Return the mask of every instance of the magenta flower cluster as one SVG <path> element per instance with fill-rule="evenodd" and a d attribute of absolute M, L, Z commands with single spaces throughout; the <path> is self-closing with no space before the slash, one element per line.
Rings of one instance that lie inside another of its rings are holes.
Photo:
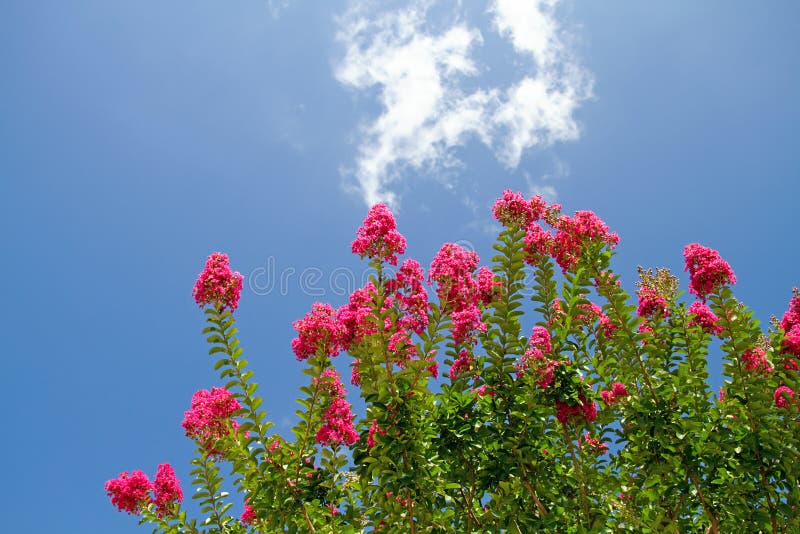
<path fill-rule="evenodd" d="M 685 260 L 685 271 L 689 272 L 690 276 L 689 291 L 704 301 L 709 294 L 713 293 L 720 289 L 723 285 L 736 283 L 736 278 L 729 264 L 722 259 L 718 251 L 698 244 L 694 243 L 686 246 L 683 253 Z"/>
<path fill-rule="evenodd" d="M 238 425 L 232 418 L 241 408 L 239 401 L 225 388 L 215 387 L 210 390 L 198 390 L 193 396 L 190 410 L 185 412 L 182 425 L 187 436 L 201 444 L 212 454 L 220 454 L 220 451 L 215 448 L 215 442 L 229 435 L 231 431 L 236 429 Z"/>
<path fill-rule="evenodd" d="M 204 269 L 198 277 L 193 289 L 193 296 L 200 307 L 209 304 L 233 311 L 237 308 L 244 279 L 240 273 L 230 271 L 228 254 L 213 252 L 208 258 Z"/>
<path fill-rule="evenodd" d="M 358 435 L 353 426 L 353 416 L 351 406 L 345 399 L 346 391 L 337 372 L 331 369 L 327 369 L 315 380 L 318 388 L 325 394 L 329 402 L 328 407 L 323 415 L 323 424 L 316 434 L 316 442 L 321 445 L 333 445 L 340 444 L 353 445 L 358 439 Z"/>
<path fill-rule="evenodd" d="M 379 259 L 397 266 L 397 255 L 405 253 L 406 245 L 406 240 L 396 229 L 396 222 L 394 216 L 386 205 L 381 203 L 374 206 L 370 209 L 362 225 L 358 230 L 356 238 L 352 244 L 352 252 L 362 257 L 366 256 L 372 259 Z"/>
<path fill-rule="evenodd" d="M 113 504 L 119 511 L 139 515 L 143 509 L 152 504 L 155 506 L 155 512 L 159 517 L 163 517 L 172 511 L 175 503 L 180 503 L 183 499 L 183 493 L 178 480 L 172 467 L 169 463 L 163 463 L 158 466 L 155 479 L 152 483 L 144 472 L 135 469 L 132 473 L 124 472 L 120 473 L 119 477 L 106 482 L 105 489 Z"/>

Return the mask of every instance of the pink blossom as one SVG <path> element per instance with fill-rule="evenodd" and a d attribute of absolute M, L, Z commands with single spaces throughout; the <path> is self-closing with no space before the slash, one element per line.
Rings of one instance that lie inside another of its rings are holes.
<path fill-rule="evenodd" d="M 361 386 L 362 381 L 362 377 L 360 373 L 359 364 L 361 363 L 359 359 L 355 359 L 352 364 L 351 375 L 350 383 L 353 385 L 358 387 Z"/>
<path fill-rule="evenodd" d="M 455 380 L 463 374 L 469 371 L 474 363 L 474 358 L 468 351 L 462 350 L 450 368 L 448 376 L 451 380 Z"/>
<path fill-rule="evenodd" d="M 782 385 L 775 390 L 774 395 L 775 405 L 780 408 L 789 407 L 794 401 L 794 392 L 791 388 Z"/>
<path fill-rule="evenodd" d="M 787 332 L 791 330 L 795 325 L 800 324 L 800 290 L 794 287 L 794 295 L 790 300 L 788 308 L 782 317 L 781 326 L 782 329 Z"/>
<path fill-rule="evenodd" d="M 606 315 L 601 312 L 598 318 L 598 323 L 601 328 L 597 332 L 607 339 L 610 339 L 618 328 L 618 325 L 614 322 Z"/>
<path fill-rule="evenodd" d="M 312 310 L 301 319 L 294 322 L 293 326 L 299 334 L 292 341 L 292 347 L 298 360 L 303 360 L 320 353 L 332 357 L 339 354 L 347 333 L 346 328 L 342 322 L 338 320 L 337 313 L 329 304 L 316 302 L 312 306 Z"/>
<path fill-rule="evenodd" d="M 156 513 L 160 518 L 172 511 L 175 502 L 181 503 L 183 499 L 183 493 L 178 480 L 172 467 L 169 463 L 163 463 L 158 466 L 156 476 L 153 485 L 154 494 L 155 496 L 153 501 L 156 507 Z"/>
<path fill-rule="evenodd" d="M 591 437 L 587 431 L 579 444 L 582 447 L 586 447 L 591 454 L 601 455 L 607 453 L 608 449 L 607 444 L 596 438 Z"/>
<path fill-rule="evenodd" d="M 605 390 L 601 392 L 601 396 L 605 404 L 609 405 L 617 403 L 622 398 L 629 396 L 629 394 L 623 383 L 617 382 L 613 382 L 611 390 Z"/>
<path fill-rule="evenodd" d="M 405 368 L 408 362 L 412 359 L 418 356 L 418 352 L 408 333 L 404 331 L 399 331 L 391 335 L 388 341 L 387 347 L 387 351 L 391 357 L 393 362 L 397 364 L 402 368 Z"/>
<path fill-rule="evenodd" d="M 437 294 L 442 303 L 457 304 L 473 301 L 477 288 L 477 283 L 472 279 L 472 274 L 478 265 L 479 257 L 474 251 L 469 251 L 454 243 L 445 243 L 433 259 L 429 271 L 429 280 L 437 282 Z"/>
<path fill-rule="evenodd" d="M 199 275 L 193 289 L 193 295 L 200 308 L 207 304 L 211 304 L 222 309 L 229 308 L 232 312 L 237 308 L 243 283 L 243 276 L 238 272 L 232 272 L 229 266 L 228 254 L 213 252 L 208 258 L 204 269 Z"/>
<path fill-rule="evenodd" d="M 353 425 L 353 416 L 351 406 L 345 399 L 346 391 L 340 380 L 338 373 L 334 370 L 328 369 L 314 382 L 329 399 L 329 405 L 323 415 L 323 424 L 316 434 L 316 441 L 321 445 L 328 445 L 343 444 L 351 445 L 359 439 Z"/>
<path fill-rule="evenodd" d="M 713 335 L 718 335 L 722 333 L 723 327 L 718 325 L 719 317 L 717 317 L 707 305 L 701 301 L 695 301 L 690 306 L 688 310 L 689 314 L 693 316 L 689 322 L 689 326 L 700 326 L 704 331 Z"/>
<path fill-rule="evenodd" d="M 353 426 L 353 415 L 351 411 L 351 406 L 347 401 L 342 398 L 334 398 L 323 415 L 324 424 L 318 431 L 316 435 L 316 441 L 321 445 L 326 445 L 343 444 L 351 445 L 358 440 L 358 435 Z"/>
<path fill-rule="evenodd" d="M 524 245 L 523 250 L 525 254 L 525 261 L 532 265 L 538 265 L 543 258 L 548 256 L 553 252 L 554 238 L 551 232 L 544 230 L 538 223 L 532 223 L 527 227 L 527 231 L 524 240 Z"/>
<path fill-rule="evenodd" d="M 795 323 L 785 334 L 781 346 L 783 352 L 800 357 L 800 323 Z"/>
<path fill-rule="evenodd" d="M 597 405 L 592 401 L 588 401 L 583 395 L 579 395 L 579 401 L 575 404 L 566 403 L 560 400 L 556 401 L 556 419 L 563 424 L 569 424 L 579 418 L 587 422 L 592 422 L 596 419 L 597 411 Z"/>
<path fill-rule="evenodd" d="M 240 517 L 241 522 L 247 525 L 253 525 L 257 519 L 257 515 L 253 509 L 249 504 L 250 503 L 244 502 L 244 509 Z"/>
<path fill-rule="evenodd" d="M 392 293 L 399 303 L 403 314 L 399 321 L 402 327 L 420 334 L 424 331 L 428 324 L 428 296 L 424 286 L 424 273 L 419 263 L 412 259 L 405 259 L 395 278 L 387 282 L 387 290 Z"/>
<path fill-rule="evenodd" d="M 736 284 L 736 278 L 729 264 L 723 260 L 716 250 L 694 243 L 685 247 L 683 255 L 686 261 L 685 271 L 689 271 L 690 277 L 689 289 L 691 293 L 703 300 L 711 293 L 715 292 L 724 284 Z"/>
<path fill-rule="evenodd" d="M 480 298 L 484 305 L 488 305 L 492 302 L 500 300 L 501 296 L 500 292 L 503 286 L 502 282 L 495 279 L 494 273 L 487 267 L 480 267 L 477 276 L 477 286 Z"/>
<path fill-rule="evenodd" d="M 641 287 L 638 293 L 639 303 L 637 315 L 641 317 L 649 317 L 658 316 L 663 318 L 668 315 L 668 305 L 666 299 L 653 288 L 649 287 Z"/>
<path fill-rule="evenodd" d="M 368 433 L 367 440 L 367 444 L 368 448 L 373 448 L 376 444 L 375 435 L 384 436 L 386 435 L 386 431 L 379 428 L 377 420 L 373 420 Z"/>
<path fill-rule="evenodd" d="M 482 314 L 479 308 L 473 304 L 471 304 L 452 312 L 452 329 L 453 339 L 457 346 L 471 341 L 474 342 L 474 336 L 478 331 L 482 332 L 486 332 L 486 324 L 481 321 Z"/>
<path fill-rule="evenodd" d="M 509 189 L 503 191 L 503 197 L 497 199 L 493 207 L 493 215 L 500 223 L 507 227 L 515 227 L 524 228 L 534 220 L 534 215 L 531 204 L 521 193 L 512 191 Z"/>
<path fill-rule="evenodd" d="M 798 363 L 795 359 L 791 358 L 787 358 L 784 362 L 784 368 L 785 370 L 789 370 L 798 371 L 800 368 L 798 367 Z"/>
<path fill-rule="evenodd" d="M 770 374 L 773 370 L 772 366 L 766 355 L 766 352 L 762 349 L 757 347 L 746 350 L 742 355 L 742 361 L 744 362 L 744 366 L 746 370 L 758 373 Z"/>
<path fill-rule="evenodd" d="M 357 235 L 352 244 L 352 252 L 362 257 L 366 256 L 372 259 L 379 259 L 383 261 L 387 261 L 393 265 L 397 265 L 397 255 L 405 253 L 406 245 L 406 240 L 396 229 L 396 222 L 392 213 L 385 204 L 380 203 L 373 206 L 369 211 L 362 225 L 357 231 Z"/>
<path fill-rule="evenodd" d="M 135 469 L 130 475 L 127 471 L 120 473 L 119 477 L 115 479 L 107 481 L 105 487 L 107 494 L 111 499 L 112 505 L 116 507 L 119 511 L 137 515 L 141 513 L 142 508 L 146 507 L 151 501 L 149 493 L 152 488 L 152 484 L 144 472 Z"/>
<path fill-rule="evenodd" d="M 532 348 L 538 348 L 545 354 L 551 353 L 552 351 L 551 337 L 549 331 L 545 328 L 541 326 L 535 326 L 532 330 L 531 336 L 529 340 L 529 346 Z"/>
<path fill-rule="evenodd" d="M 347 351 L 361 342 L 365 336 L 377 333 L 377 319 L 374 314 L 374 301 L 377 290 L 372 282 L 368 282 L 363 288 L 355 290 L 350 296 L 349 303 L 339 308 L 337 312 L 337 320 L 344 327 L 342 341 L 343 346 Z"/>
<path fill-rule="evenodd" d="M 573 217 L 562 215 L 556 222 L 557 231 L 553 241 L 553 247 L 552 254 L 564 272 L 573 269 L 578 263 L 584 245 L 590 243 L 603 243 L 613 249 L 620 240 L 617 234 L 609 231 L 608 227 L 597 215 L 590 211 L 577 211 Z"/>
<path fill-rule="evenodd" d="M 211 391 L 205 390 L 198 390 L 193 396 L 190 410 L 186 411 L 182 425 L 185 430 L 187 436 L 205 445 L 211 453 L 217 454 L 220 452 L 213 449 L 214 442 L 227 436 L 231 428 L 236 426 L 230 420 L 241 407 L 237 399 L 225 388 L 214 387 Z"/>

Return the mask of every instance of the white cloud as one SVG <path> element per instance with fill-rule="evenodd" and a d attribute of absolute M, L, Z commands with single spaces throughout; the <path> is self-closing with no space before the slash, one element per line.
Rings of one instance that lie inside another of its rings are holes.
<path fill-rule="evenodd" d="M 360 143 L 353 173 L 357 188 L 368 205 L 380 201 L 397 202 L 396 184 L 406 176 L 408 168 L 433 172 L 460 164 L 453 149 L 475 138 L 492 148 L 500 162 L 511 169 L 516 168 L 524 151 L 530 147 L 579 138 L 579 128 L 572 114 L 591 91 L 590 78 L 571 57 L 559 37 L 559 27 L 554 15 L 555 0 L 539 2 L 495 1 L 487 13 L 492 21 L 487 27 L 510 41 L 514 50 L 531 64 L 530 72 L 508 88 L 494 87 L 464 90 L 464 81 L 480 78 L 482 71 L 473 58 L 475 50 L 483 44 L 482 32 L 470 26 L 459 16 L 434 28 L 431 12 L 436 2 L 419 0 L 401 9 L 379 12 L 369 3 L 356 1 L 339 21 L 338 39 L 346 50 L 334 73 L 341 83 L 361 91 L 377 88 L 382 111 L 362 126 Z"/>

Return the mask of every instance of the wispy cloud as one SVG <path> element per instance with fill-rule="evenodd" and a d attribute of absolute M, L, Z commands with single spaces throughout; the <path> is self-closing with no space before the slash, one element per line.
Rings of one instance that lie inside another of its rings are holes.
<path fill-rule="evenodd" d="M 358 153 L 352 173 L 356 187 L 368 205 L 380 201 L 396 203 L 398 183 L 407 176 L 409 169 L 435 172 L 460 164 L 455 149 L 472 139 L 478 139 L 492 149 L 501 163 L 512 170 L 518 165 L 524 151 L 533 146 L 574 139 L 580 135 L 572 113 L 591 92 L 591 78 L 574 59 L 562 40 L 555 16 L 555 1 L 529 2 L 496 0 L 484 15 L 486 30 L 496 32 L 511 43 L 513 50 L 525 60 L 526 72 L 519 80 L 507 87 L 488 86 L 482 78 L 487 66 L 476 64 L 475 51 L 484 43 L 481 31 L 467 22 L 458 2 L 446 11 L 455 15 L 444 21 L 432 14 L 437 6 L 435 0 L 417 0 L 399 9 L 382 11 L 366 1 L 355 1 L 339 21 L 338 39 L 344 47 L 344 54 L 334 73 L 341 83 L 360 91 L 376 90 L 381 112 L 361 125 Z M 470 83 L 481 88 L 468 91 L 465 87 Z"/>

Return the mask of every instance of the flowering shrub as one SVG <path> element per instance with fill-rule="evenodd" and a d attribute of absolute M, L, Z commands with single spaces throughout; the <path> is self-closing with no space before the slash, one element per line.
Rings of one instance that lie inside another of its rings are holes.
<path fill-rule="evenodd" d="M 181 506 L 183 493 L 170 465 L 162 463 L 152 483 L 142 471 L 125 472 L 105 485 L 113 506 L 152 524 L 157 532 L 488 532 L 800 532 L 800 431 L 800 397 L 796 396 L 800 350 L 800 294 L 796 289 L 785 314 L 764 332 L 749 310 L 732 296 L 733 270 L 717 251 L 695 243 L 684 248 L 690 293 L 700 299 L 686 303 L 676 278 L 667 269 L 640 269 L 636 301 L 623 289 L 610 264 L 620 238 L 592 211 L 563 215 L 560 206 L 506 190 L 492 210 L 502 227 L 490 266 L 481 266 L 478 255 L 449 242 L 434 256 L 427 275 L 418 261 L 408 258 L 392 273 L 407 245 L 385 205 L 372 207 L 351 248 L 368 262 L 376 274 L 338 309 L 320 302 L 294 324 L 298 336 L 290 344 L 309 381 L 301 390 L 299 419 L 290 437 L 273 433 L 233 325 L 243 278 L 229 269 L 227 255 L 212 253 L 193 290 L 198 304 L 205 307 L 207 341 L 223 386 L 196 392 L 183 422 L 186 435 L 198 444 L 191 474 L 203 519 L 189 519 Z M 356 415 L 332 359 L 351 366 L 351 381 L 366 408 Z M 716 396 L 708 384 L 708 359 L 721 357 L 724 388 Z M 238 495 L 221 492 L 224 466 Z M 526 263 L 532 271 L 532 283 L 526 284 Z M 231 514 L 232 506 L 245 510 L 239 517 Z"/>

